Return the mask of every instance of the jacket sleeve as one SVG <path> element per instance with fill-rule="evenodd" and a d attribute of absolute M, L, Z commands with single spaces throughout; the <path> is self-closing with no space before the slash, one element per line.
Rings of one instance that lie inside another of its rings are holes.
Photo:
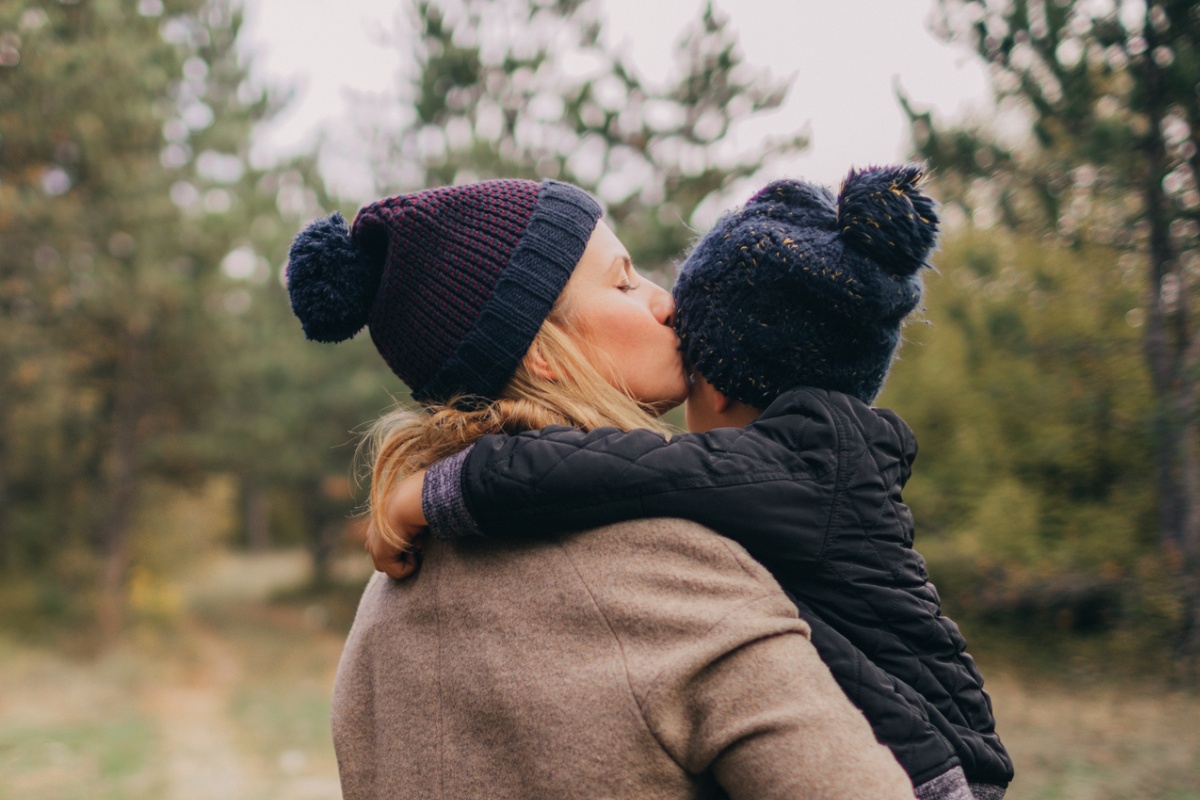
<path fill-rule="evenodd" d="M 731 798 L 913 798 L 913 786 L 890 751 L 874 741 L 869 725 L 840 690 L 810 642 L 793 634 L 752 639 L 696 671 L 685 686 L 678 705 L 654 709 L 663 736 L 670 742 L 667 717 L 690 715 L 700 729 L 690 742 L 679 744 L 679 755 L 690 769 L 709 768 Z M 728 621 L 755 630 L 753 619 L 763 613 L 769 601 Z"/>
<path fill-rule="evenodd" d="M 959 797 L 970 797 L 961 769 L 953 776 L 944 777 L 949 770 L 961 765 L 953 747 L 941 731 L 950 725 L 937 710 L 911 687 L 872 663 L 863 653 L 804 603 L 789 595 L 796 606 L 800 617 L 811 629 L 811 639 L 821 659 L 852 703 L 864 713 L 878 741 L 890 749 L 916 786 L 918 798 L 922 796 L 921 785 L 940 777 L 942 787 L 957 778 Z M 955 794 L 943 793 L 942 800 L 954 800 Z"/>
<path fill-rule="evenodd" d="M 502 538 L 558 533 L 646 517 L 674 517 L 692 520 L 733 538 L 763 559 L 775 558 L 797 567 L 819 559 L 829 506 L 830 478 L 835 470 L 836 428 L 816 405 L 810 412 L 778 416 L 741 428 L 719 428 L 704 434 L 681 434 L 667 440 L 651 431 L 605 428 L 587 432 L 560 426 L 508 436 L 484 436 L 466 453 L 433 466 L 427 475 L 423 503 L 433 536 L 444 539 L 473 534 Z"/>
<path fill-rule="evenodd" d="M 888 749 L 877 743 L 864 717 L 847 699 L 816 652 L 793 605 L 764 568 L 734 543 L 676 520 L 646 521 L 635 546 L 643 552 L 616 564 L 614 559 L 590 558 L 595 570 L 580 569 L 623 652 L 631 689 L 649 729 L 671 758 L 691 774 L 711 773 L 731 798 L 805 798 L 809 800 L 913 800 L 913 786 Z M 659 532 L 644 532 L 651 525 Z"/>

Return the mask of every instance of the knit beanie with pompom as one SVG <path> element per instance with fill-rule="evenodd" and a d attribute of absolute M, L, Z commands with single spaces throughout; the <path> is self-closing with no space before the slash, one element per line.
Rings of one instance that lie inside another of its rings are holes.
<path fill-rule="evenodd" d="M 460 396 L 492 401 L 507 383 L 565 287 L 602 213 L 599 204 L 580 188 L 555 181 L 491 180 L 467 185 L 437 188 L 384 199 L 362 208 L 350 229 L 339 212 L 309 225 L 292 242 L 286 274 L 291 305 L 309 340 L 343 342 L 367 327 L 381 356 L 421 402 L 443 403 Z"/>
<path fill-rule="evenodd" d="M 923 171 L 914 165 L 851 170 L 836 198 L 825 188 L 788 179 L 767 185 L 741 209 L 723 216 L 687 257 L 674 288 L 677 327 L 687 363 L 726 397 L 763 409 L 783 392 L 800 386 L 835 390 L 871 403 L 881 389 L 899 343 L 901 321 L 920 304 L 922 293 L 921 271 L 937 241 L 938 219 L 934 202 L 918 189 Z"/>

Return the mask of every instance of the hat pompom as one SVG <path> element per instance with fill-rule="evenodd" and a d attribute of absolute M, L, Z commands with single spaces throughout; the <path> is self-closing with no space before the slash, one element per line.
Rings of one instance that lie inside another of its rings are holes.
<path fill-rule="evenodd" d="M 290 250 L 286 273 L 288 290 L 293 311 L 300 320 L 307 339 L 323 342 L 339 342 L 352 338 L 367 324 L 370 311 L 381 280 L 382 262 L 370 257 L 352 239 L 344 217 L 336 211 L 328 217 L 311 223 L 295 238 Z"/>
<path fill-rule="evenodd" d="M 845 180 L 838 198 L 838 224 L 845 243 L 878 264 L 889 273 L 897 277 L 908 277 L 927 265 L 929 254 L 936 244 L 939 222 L 934 202 L 917 187 L 923 177 L 922 167 L 906 166 L 852 170 Z"/>

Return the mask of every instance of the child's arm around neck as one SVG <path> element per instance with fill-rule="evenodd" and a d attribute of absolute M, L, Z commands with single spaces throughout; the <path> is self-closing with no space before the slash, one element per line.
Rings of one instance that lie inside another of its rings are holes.
<path fill-rule="evenodd" d="M 431 467 L 424 481 L 422 510 L 409 509 L 409 519 L 427 518 L 433 537 L 452 539 L 473 535 L 519 539 L 583 529 L 644 517 L 684 517 L 719 531 L 749 547 L 791 563 L 813 563 L 820 549 L 822 508 L 829 506 L 830 476 L 836 464 L 837 429 L 819 392 L 800 390 L 783 394 L 760 417 L 758 409 L 730 402 L 701 382 L 690 400 L 694 426 L 749 424 L 678 435 L 668 440 L 650 431 L 606 428 L 588 432 L 558 427 L 511 436 L 484 436 L 472 448 Z M 813 518 L 798 539 L 795 509 Z"/>
<path fill-rule="evenodd" d="M 436 466 L 430 484 L 426 486 L 426 470 L 421 470 L 401 482 L 388 501 L 387 515 L 395 535 L 405 538 L 411 545 L 431 523 L 425 514 L 427 506 L 433 521 L 433 535 L 443 539 L 469 532 L 483 533 L 469 513 L 465 513 L 459 486 L 463 461 L 467 451 Z M 762 410 L 728 398 L 697 373 L 690 377 L 691 389 L 685 411 L 686 424 L 690 432 L 701 434 L 720 428 L 744 428 L 760 417 Z M 398 579 L 412 574 L 416 570 L 418 554 L 411 549 L 401 549 L 384 540 L 372 525 L 368 531 L 366 549 L 373 559 L 376 569 Z"/>

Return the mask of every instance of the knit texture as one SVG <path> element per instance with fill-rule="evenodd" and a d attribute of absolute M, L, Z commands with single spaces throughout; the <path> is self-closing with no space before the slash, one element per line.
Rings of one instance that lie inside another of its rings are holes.
<path fill-rule="evenodd" d="M 461 186 L 443 187 L 384 199 L 362 208 L 349 231 L 338 213 L 314 223 L 297 236 L 289 255 L 288 286 L 293 309 L 309 338 L 330 343 L 352 337 L 365 325 L 382 357 L 420 401 L 441 402 L 463 395 L 493 400 L 508 381 L 565 286 L 602 212 L 596 201 L 577 187 L 553 181 L 495 180 Z"/>
<path fill-rule="evenodd" d="M 961 767 L 954 767 L 953 769 L 915 787 L 916 800 L 977 800 L 973 794 Z"/>
<path fill-rule="evenodd" d="M 466 506 L 461 486 L 461 480 L 463 464 L 471 452 L 472 445 L 451 456 L 436 462 L 427 469 L 422 488 L 422 508 L 431 532 L 453 531 L 460 536 L 481 536 L 482 534 Z"/>
<path fill-rule="evenodd" d="M 764 409 L 785 390 L 802 386 L 840 391 L 870 403 L 881 389 L 900 340 L 901 321 L 918 306 L 922 295 L 921 273 L 936 242 L 938 219 L 933 202 L 917 188 L 923 173 L 916 166 L 852 170 L 836 198 L 824 187 L 788 179 L 770 184 L 739 210 L 726 215 L 700 240 L 682 266 L 675 290 L 678 330 L 688 364 L 727 397 Z"/>

